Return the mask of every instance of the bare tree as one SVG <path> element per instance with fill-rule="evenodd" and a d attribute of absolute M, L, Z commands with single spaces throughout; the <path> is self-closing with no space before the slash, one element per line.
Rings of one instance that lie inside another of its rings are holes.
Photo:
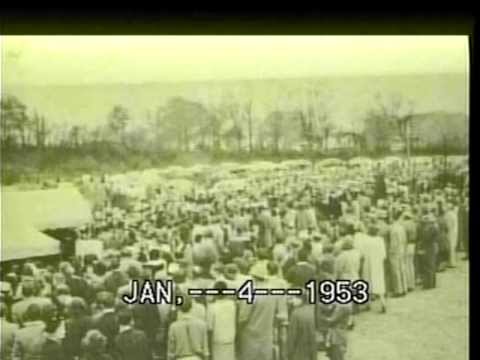
<path fill-rule="evenodd" d="M 389 122 L 393 122 L 396 127 L 398 135 L 404 142 L 406 148 L 409 139 L 408 135 L 410 123 L 412 119 L 414 111 L 414 104 L 412 100 L 405 98 L 398 94 L 391 94 L 388 96 L 383 96 L 380 94 L 376 94 L 375 98 L 376 102 L 376 110 L 373 110 L 380 116 Z"/>
<path fill-rule="evenodd" d="M 115 105 L 110 113 L 109 112 L 107 126 L 109 130 L 113 133 L 115 137 L 119 138 L 120 142 L 124 143 L 125 137 L 125 130 L 130 119 L 129 111 L 124 107 L 120 105 Z"/>
<path fill-rule="evenodd" d="M 266 124 L 268 128 L 268 132 L 270 137 L 272 150 L 276 154 L 278 154 L 280 150 L 280 145 L 284 137 L 285 129 L 285 115 L 282 111 L 276 110 L 268 114 L 266 120 Z"/>
<path fill-rule="evenodd" d="M 70 137 L 70 143 L 71 147 L 76 148 L 77 148 L 80 146 L 81 140 L 81 136 L 83 132 L 83 130 L 80 126 L 76 125 L 75 125 L 70 128 L 69 139 Z"/>
<path fill-rule="evenodd" d="M 34 121 L 35 133 L 35 144 L 37 148 L 41 149 L 45 147 L 47 141 L 47 137 L 50 132 L 47 128 L 46 121 L 44 117 L 42 115 L 41 117 L 36 113 L 35 113 L 33 121 Z"/>
<path fill-rule="evenodd" d="M 28 129 L 31 123 L 27 115 L 27 106 L 14 96 L 7 95 L 1 100 L 2 140 L 2 145 L 12 145 L 19 140 L 22 147 L 25 146 L 26 142 Z"/>
<path fill-rule="evenodd" d="M 314 144 L 326 151 L 328 151 L 328 140 L 335 127 L 333 123 L 330 122 L 330 113 L 331 93 L 324 89 L 321 84 L 316 81 L 307 84 L 301 93 L 303 94 L 301 103 L 303 104 L 302 110 L 303 114 L 302 119 L 302 132 L 305 139 L 308 142 L 310 151 L 313 150 Z"/>
<path fill-rule="evenodd" d="M 244 111 L 245 117 L 247 121 L 248 127 L 248 135 L 249 153 L 253 153 L 253 129 L 252 108 L 252 100 L 249 100 L 244 106 Z"/>

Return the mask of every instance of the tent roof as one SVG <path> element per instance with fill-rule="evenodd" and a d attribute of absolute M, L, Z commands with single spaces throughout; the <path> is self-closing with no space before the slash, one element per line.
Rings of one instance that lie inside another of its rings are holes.
<path fill-rule="evenodd" d="M 91 206 L 75 188 L 66 187 L 58 189 L 26 191 L 2 191 L 2 250 L 1 257 L 2 261 L 32 257 L 44 256 L 58 254 L 60 250 L 60 242 L 42 233 L 43 230 L 60 228 L 81 226 L 91 220 Z"/>
<path fill-rule="evenodd" d="M 76 188 L 62 188 L 60 189 L 39 190 L 31 191 L 7 191 L 2 193 L 2 222 L 6 222 L 6 226 L 23 224 L 31 226 L 37 230 L 41 230 L 81 226 L 91 220 L 91 207 L 89 203 L 80 193 Z"/>
<path fill-rule="evenodd" d="M 52 255 L 60 254 L 60 242 L 52 238 L 29 226 L 12 226 L 6 225 L 2 231 L 1 261 L 7 261 L 11 260 L 45 256 Z"/>

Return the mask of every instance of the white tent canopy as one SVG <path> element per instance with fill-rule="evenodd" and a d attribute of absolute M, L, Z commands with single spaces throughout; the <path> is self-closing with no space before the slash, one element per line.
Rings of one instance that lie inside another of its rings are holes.
<path fill-rule="evenodd" d="M 73 227 L 77 227 L 83 225 L 91 220 L 91 207 L 88 201 L 74 188 L 27 191 L 21 191 L 3 192 L 2 197 L 2 205 L 3 209 L 2 218 L 5 216 L 13 220 L 13 223 L 25 223 L 40 231 L 50 229 Z"/>
<path fill-rule="evenodd" d="M 1 261 L 5 261 L 35 257 L 39 257 L 60 254 L 60 242 L 52 238 L 29 226 L 15 226 L 5 225 L 2 231 Z"/>
<path fill-rule="evenodd" d="M 84 198 L 75 188 L 64 188 L 60 189 L 26 191 L 2 191 L 2 250 L 1 257 L 2 261 L 32 257 L 52 255 L 60 253 L 60 242 L 42 233 L 43 230 L 81 226 L 90 221 L 92 216 L 90 204 Z"/>

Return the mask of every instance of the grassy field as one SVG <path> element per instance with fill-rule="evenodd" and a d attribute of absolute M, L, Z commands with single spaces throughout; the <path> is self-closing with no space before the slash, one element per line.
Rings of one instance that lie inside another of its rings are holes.
<path fill-rule="evenodd" d="M 464 360 L 468 358 L 468 344 L 469 332 L 468 325 L 469 311 L 468 307 L 469 285 L 468 262 L 460 261 L 457 268 L 438 274 L 437 279 L 438 285 L 436 289 L 426 291 L 418 290 L 402 298 L 389 299 L 387 313 L 383 315 L 373 311 L 361 313 L 357 318 L 355 328 L 350 334 L 347 360 Z M 318 360 L 327 358 L 321 353 Z"/>

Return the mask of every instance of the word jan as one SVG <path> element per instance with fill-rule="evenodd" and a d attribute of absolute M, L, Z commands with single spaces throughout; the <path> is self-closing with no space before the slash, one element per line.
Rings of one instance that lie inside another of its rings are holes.
<path fill-rule="evenodd" d="M 179 295 L 174 299 L 173 288 L 174 288 L 172 280 L 157 280 L 151 281 L 145 279 L 141 285 L 139 280 L 133 280 L 131 283 L 131 292 L 129 295 L 125 294 L 121 297 L 123 301 L 128 304 L 133 304 L 135 303 L 144 304 L 148 303 L 153 304 L 174 304 L 174 300 L 178 306 L 181 302 L 181 298 Z"/>

